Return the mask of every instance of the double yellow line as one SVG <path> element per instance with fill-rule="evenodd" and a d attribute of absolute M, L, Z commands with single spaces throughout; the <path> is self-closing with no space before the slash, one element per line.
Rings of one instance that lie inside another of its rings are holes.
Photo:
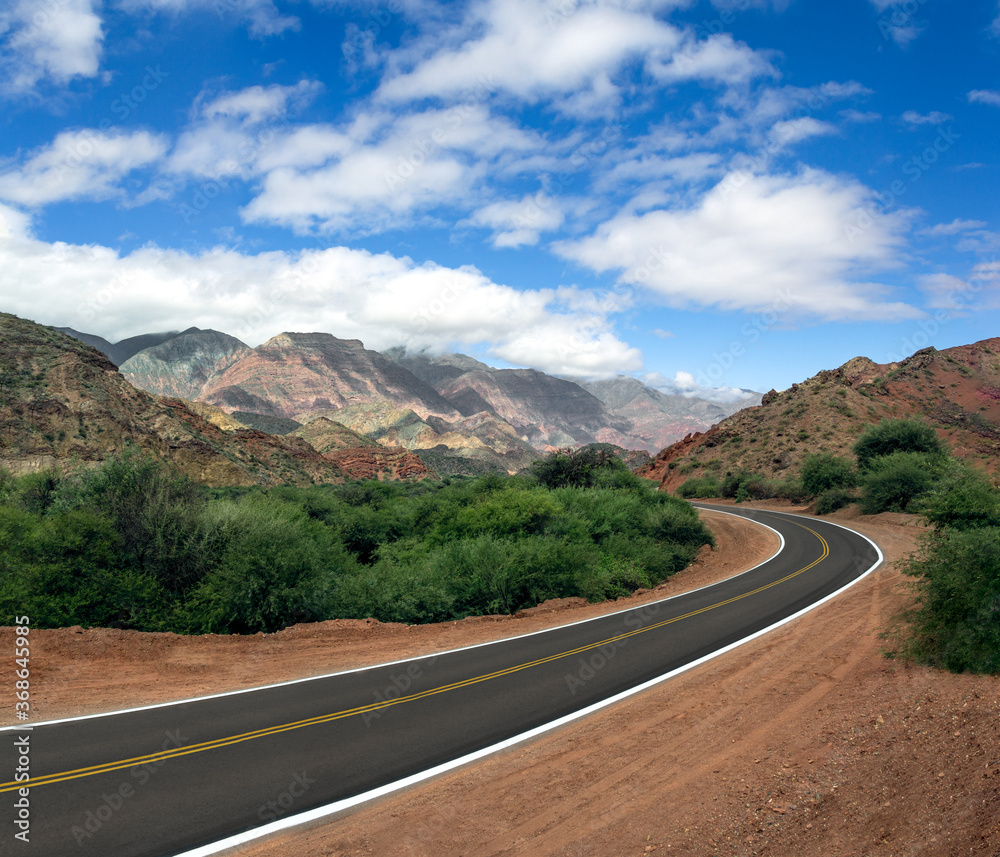
<path fill-rule="evenodd" d="M 389 700 L 384 700 L 350 709 L 192 745 L 98 765 L 36 777 L 22 782 L 11 782 L 0 784 L 0 793 L 15 791 L 21 788 L 32 788 L 154 763 L 192 754 L 220 748 L 281 733 L 373 712 L 495 679 L 586 652 L 693 617 L 755 595 L 786 582 L 811 569 L 828 557 L 830 550 L 824 538 L 808 527 L 796 524 L 812 534 L 821 542 L 823 549 L 820 557 L 808 565 L 780 579 L 733 597 L 664 621 L 623 633 L 604 640 L 490 673 Z"/>

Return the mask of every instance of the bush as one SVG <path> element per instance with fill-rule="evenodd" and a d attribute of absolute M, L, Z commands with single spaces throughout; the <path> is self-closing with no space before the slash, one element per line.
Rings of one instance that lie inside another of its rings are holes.
<path fill-rule="evenodd" d="M 926 494 L 935 483 L 940 462 L 936 457 L 914 452 L 896 452 L 871 461 L 863 480 L 863 488 L 860 507 L 864 514 L 875 514 L 888 511 L 905 512 L 909 510 L 914 501 Z"/>
<path fill-rule="evenodd" d="M 815 514 L 820 515 L 830 514 L 846 506 L 855 501 L 854 493 L 850 489 L 842 488 L 830 488 L 819 495 L 816 499 L 814 510 Z"/>
<path fill-rule="evenodd" d="M 965 531 L 951 531 L 931 536 L 920 556 L 910 561 L 904 570 L 907 575 L 917 578 L 918 605 L 906 615 L 911 627 L 910 637 L 900 646 L 900 653 L 931 665 L 943 667 L 956 672 L 969 671 L 985 673 L 1000 673 L 1000 527 L 980 527 Z"/>
<path fill-rule="evenodd" d="M 560 450 L 532 463 L 529 472 L 543 485 L 549 488 L 572 487 L 592 487 L 599 476 L 611 473 L 631 475 L 623 461 L 617 457 L 613 447 L 601 444 L 592 444 L 576 450 Z"/>
<path fill-rule="evenodd" d="M 932 456 L 944 456 L 944 450 L 934 429 L 924 423 L 914 420 L 901 420 L 883 419 L 879 424 L 867 428 L 855 444 L 853 450 L 858 460 L 859 468 L 868 469 L 877 459 L 899 452 L 921 453 Z"/>
<path fill-rule="evenodd" d="M 967 530 L 982 527 L 1000 527 L 1000 493 L 988 483 L 984 477 L 963 466 L 956 465 L 942 486 L 932 494 L 924 505 L 923 514 L 937 529 L 948 528 Z"/>
<path fill-rule="evenodd" d="M 274 632 L 293 623 L 327 618 L 333 603 L 333 591 L 337 576 L 353 571 L 354 563 L 328 529 L 292 505 L 257 495 L 238 503 L 221 501 L 210 508 L 208 516 L 215 566 L 193 592 L 190 601 L 182 610 L 190 629 L 210 633 L 235 633 Z"/>
<path fill-rule="evenodd" d="M 818 496 L 831 489 L 835 489 L 851 487 L 856 483 L 856 477 L 852 465 L 846 460 L 827 453 L 811 454 L 806 457 L 802 467 L 801 478 L 803 488 L 812 496 Z"/>
<path fill-rule="evenodd" d="M 717 498 L 721 496 L 719 482 L 713 477 L 697 477 L 686 480 L 680 487 L 677 492 L 678 496 L 685 499 L 698 498 Z"/>

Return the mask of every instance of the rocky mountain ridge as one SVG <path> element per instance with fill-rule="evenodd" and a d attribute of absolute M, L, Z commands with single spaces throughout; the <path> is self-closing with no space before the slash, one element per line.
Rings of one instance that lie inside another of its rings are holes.
<path fill-rule="evenodd" d="M 326 333 L 284 333 L 253 349 L 221 332 L 192 328 L 177 334 L 151 334 L 114 345 L 91 335 L 72 332 L 121 357 L 145 340 L 154 344 L 133 353 L 121 365 L 123 375 L 134 385 L 147 391 L 207 403 L 230 413 L 246 425 L 278 433 L 290 432 L 309 419 L 306 415 L 323 415 L 364 434 L 368 428 L 381 444 L 466 457 L 512 473 L 547 451 L 599 442 L 653 452 L 692 431 L 703 430 L 728 413 L 724 407 L 706 401 L 661 393 L 632 378 L 619 378 L 590 385 L 528 369 L 496 369 L 463 354 L 428 355 L 392 348 L 384 354 L 366 349 L 359 340 L 343 340 Z M 387 411 L 412 411 L 409 430 Z M 422 431 L 412 431 L 414 419 L 426 424 Z"/>
<path fill-rule="evenodd" d="M 851 448 L 866 427 L 887 418 L 918 418 L 932 426 L 957 456 L 995 474 L 1000 468 L 1000 337 L 944 350 L 924 349 L 899 363 L 877 364 L 865 357 L 856 357 L 835 370 L 826 370 L 784 391 L 766 393 L 759 407 L 745 409 L 703 432 L 694 433 L 658 453 L 640 473 L 661 482 L 662 487 L 673 491 L 689 478 L 745 471 L 772 477 L 797 474 L 807 454 L 822 452 L 852 458 Z"/>

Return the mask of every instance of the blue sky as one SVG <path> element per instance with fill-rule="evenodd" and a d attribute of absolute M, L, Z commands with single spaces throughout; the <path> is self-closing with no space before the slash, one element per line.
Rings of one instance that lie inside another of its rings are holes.
<path fill-rule="evenodd" d="M 321 330 L 380 349 L 394 345 L 466 352 L 492 363 L 585 377 L 631 374 L 667 389 L 780 388 L 861 354 L 884 363 L 930 345 L 943 348 L 1000 334 L 1000 163 L 1000 6 L 996 0 L 840 0 L 616 0 L 476 0 L 472 2 L 295 0 L 9 0 L 0 12 L 0 308 L 44 323 L 69 326 L 115 340 L 150 330 L 215 327 L 255 345 L 284 330 Z"/>

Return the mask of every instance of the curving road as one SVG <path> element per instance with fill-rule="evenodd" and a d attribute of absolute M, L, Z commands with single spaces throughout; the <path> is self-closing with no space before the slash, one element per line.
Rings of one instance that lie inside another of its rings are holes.
<path fill-rule="evenodd" d="M 98 857 L 158 857 L 212 852 L 208 845 L 275 822 L 292 823 L 338 810 L 421 771 L 475 757 L 540 729 L 661 679 L 783 622 L 850 585 L 882 562 L 879 549 L 858 533 L 819 520 L 780 513 L 726 508 L 720 510 L 751 518 L 780 532 L 784 549 L 757 568 L 721 583 L 664 601 L 535 634 L 419 659 L 249 691 L 96 717 L 0 731 L 0 853 Z M 30 760 L 29 843 L 14 841 L 19 782 L 13 780 L 26 745 Z"/>

